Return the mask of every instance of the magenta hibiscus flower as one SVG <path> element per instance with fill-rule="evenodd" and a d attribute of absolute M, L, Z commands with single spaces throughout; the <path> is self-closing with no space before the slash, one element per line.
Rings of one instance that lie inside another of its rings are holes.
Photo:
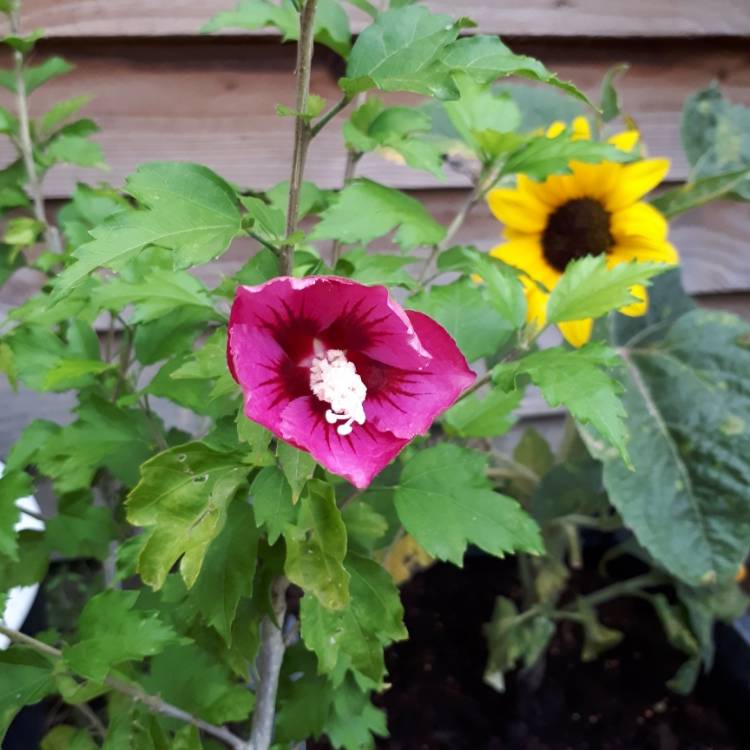
<path fill-rule="evenodd" d="M 239 287 L 229 321 L 228 358 L 230 370 L 244 391 L 246 416 L 271 430 L 276 436 L 308 452 L 327 469 L 348 479 L 358 488 L 366 488 L 372 480 L 415 435 L 425 433 L 437 415 L 449 407 L 476 378 L 450 335 L 431 318 L 418 312 L 404 311 L 383 286 L 369 286 L 338 277 L 279 278 L 256 287 Z"/>

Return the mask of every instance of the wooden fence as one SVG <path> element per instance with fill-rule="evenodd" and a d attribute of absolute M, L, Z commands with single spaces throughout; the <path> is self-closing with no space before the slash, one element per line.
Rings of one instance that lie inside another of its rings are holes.
<path fill-rule="evenodd" d="M 33 112 L 41 112 L 55 100 L 85 93 L 93 98 L 83 111 L 101 125 L 100 141 L 112 170 L 106 174 L 56 167 L 44 185 L 51 202 L 67 197 L 78 179 L 119 183 L 138 163 L 156 159 L 189 160 L 206 164 L 235 182 L 263 188 L 287 177 L 292 123 L 275 115 L 276 103 L 293 104 L 294 47 L 268 32 L 201 35 L 198 30 L 210 16 L 233 5 L 234 0 L 25 0 L 24 28 L 45 27 L 49 38 L 41 44 L 38 55 L 61 54 L 76 65 L 74 72 L 43 87 L 32 97 Z M 651 153 L 672 159 L 671 182 L 684 181 L 688 172 L 679 137 L 681 111 L 686 96 L 716 79 L 730 99 L 750 106 L 750 0 L 432 0 L 427 3 L 434 10 L 473 16 L 483 33 L 499 33 L 515 51 L 537 55 L 551 69 L 595 95 L 604 71 L 614 63 L 628 61 L 632 68 L 620 83 L 626 110 L 636 119 Z M 682 255 L 687 288 L 702 302 L 750 316 L 750 204 L 720 202 L 677 219 L 672 236 Z M 442 180 L 369 156 L 361 161 L 360 173 L 416 193 L 439 220 L 448 221 L 463 198 L 467 183 L 456 173 Z M 340 186 L 345 165 L 340 130 L 334 123 L 313 144 L 307 177 L 328 188 Z M 341 61 L 330 51 L 318 48 L 311 89 L 331 101 L 336 100 L 336 77 L 342 73 Z M 497 241 L 498 226 L 481 206 L 457 237 L 485 249 Z M 28 293 L 35 283 L 33 276 L 20 274 L 0 295 L 0 311 Z M 352 10 L 353 29 L 362 28 L 362 14 Z M 217 272 L 236 262 L 237 253 L 230 253 Z M 10 152 L 0 150 L 0 160 L 7 161 Z"/>

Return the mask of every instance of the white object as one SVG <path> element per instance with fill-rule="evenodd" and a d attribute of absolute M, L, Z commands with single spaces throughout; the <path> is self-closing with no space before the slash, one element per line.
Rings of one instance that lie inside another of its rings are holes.
<path fill-rule="evenodd" d="M 35 585 L 26 587 L 16 587 L 9 592 L 5 610 L 0 618 L 7 627 L 14 630 L 19 630 L 25 621 L 37 595 L 39 586 Z M 27 529 L 44 530 L 44 524 L 41 520 L 22 513 L 15 527 L 17 531 Z M 17 500 L 16 504 L 19 508 L 28 510 L 36 514 L 41 514 L 41 509 L 36 499 L 32 495 Z M 9 640 L 0 634 L 0 650 L 7 648 Z M 0 476 L 2 476 L 4 464 L 0 461 Z"/>

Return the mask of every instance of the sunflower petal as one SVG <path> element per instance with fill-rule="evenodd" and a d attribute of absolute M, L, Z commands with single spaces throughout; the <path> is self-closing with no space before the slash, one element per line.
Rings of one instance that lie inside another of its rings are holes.
<path fill-rule="evenodd" d="M 607 209 L 611 212 L 618 211 L 637 202 L 661 182 L 669 172 L 670 164 L 669 159 L 649 159 L 622 166 L 619 180 L 617 185 L 607 197 Z"/>
<path fill-rule="evenodd" d="M 573 119 L 571 126 L 572 136 L 572 140 L 591 140 L 591 131 L 589 121 L 583 116 L 578 116 Z"/>
<path fill-rule="evenodd" d="M 563 322 L 558 324 L 559 329 L 566 341 L 574 347 L 579 348 L 588 342 L 590 339 L 593 327 L 593 319 L 589 318 L 583 320 Z"/>
<path fill-rule="evenodd" d="M 563 121 L 554 121 L 548 128 L 545 135 L 549 138 L 554 138 L 558 136 L 564 132 L 567 126 Z"/>
<path fill-rule="evenodd" d="M 632 129 L 615 134 L 608 139 L 608 143 L 625 152 L 629 152 L 633 150 L 639 142 L 640 138 L 640 134 L 638 130 Z"/>
<path fill-rule="evenodd" d="M 643 202 L 638 202 L 613 214 L 611 218 L 611 231 L 616 241 L 620 240 L 627 241 L 627 237 L 643 237 L 659 241 L 666 240 L 668 233 L 668 223 L 662 214 L 650 204 Z"/>
<path fill-rule="evenodd" d="M 645 315 L 648 309 L 649 300 L 647 291 L 644 285 L 633 285 L 629 290 L 632 295 L 637 298 L 638 301 L 619 308 L 619 312 L 630 317 L 639 317 Z"/>
<path fill-rule="evenodd" d="M 543 328 L 546 324 L 547 317 L 546 312 L 549 295 L 541 290 L 536 283 L 526 276 L 521 276 L 520 279 L 524 288 L 527 304 L 527 322 L 539 329 Z"/>
<path fill-rule="evenodd" d="M 664 263 L 672 265 L 679 263 L 679 256 L 675 247 L 666 240 L 660 240 L 644 237 L 628 237 L 618 240 L 616 245 L 610 249 L 607 261 L 608 265 L 612 266 L 631 261 Z"/>
<path fill-rule="evenodd" d="M 560 273 L 548 264 L 543 254 L 541 244 L 538 238 L 515 238 L 490 250 L 490 255 L 522 271 L 535 280 L 543 284 L 548 290 L 552 290 L 560 277 Z"/>
<path fill-rule="evenodd" d="M 576 184 L 577 194 L 571 197 L 583 197 L 595 199 L 604 204 L 609 194 L 615 189 L 619 182 L 622 168 L 620 164 L 611 162 L 604 162 L 597 164 L 586 163 L 577 161 L 570 161 L 570 167 L 573 173 L 569 178 Z"/>
<path fill-rule="evenodd" d="M 488 204 L 494 216 L 510 228 L 529 233 L 541 233 L 545 227 L 549 211 L 547 207 L 532 194 L 521 189 L 497 188 L 489 192 L 487 198 Z"/>

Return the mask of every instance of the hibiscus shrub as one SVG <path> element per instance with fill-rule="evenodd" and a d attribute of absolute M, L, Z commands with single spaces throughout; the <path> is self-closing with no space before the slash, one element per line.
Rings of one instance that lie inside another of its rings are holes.
<path fill-rule="evenodd" d="M 51 629 L 30 636 L 0 625 L 12 645 L 0 655 L 0 738 L 19 709 L 53 695 L 71 710 L 57 713 L 44 747 L 292 748 L 308 738 L 326 736 L 335 748 L 367 748 L 386 733 L 386 718 L 369 700 L 387 684 L 383 649 L 406 636 L 397 584 L 436 559 L 460 565 L 470 544 L 491 555 L 517 554 L 523 601 L 500 598 L 490 625 L 487 682 L 502 690 L 506 672 L 541 660 L 558 620 L 571 619 L 583 626 L 583 658 L 593 658 L 623 637 L 599 623 L 595 606 L 615 596 L 636 594 L 652 601 L 670 639 L 688 658 L 673 686 L 686 691 L 712 656 L 711 624 L 746 605 L 735 581 L 750 539 L 750 327 L 731 315 L 697 309 L 680 287 L 677 251 L 668 239 L 668 218 L 721 195 L 748 199 L 748 150 L 727 149 L 727 132 L 746 139 L 747 110 L 728 104 L 713 87 L 686 105 L 684 143 L 695 174 L 689 185 L 646 198 L 668 172 L 667 160 L 646 158 L 637 130 L 613 127 L 621 106 L 609 74 L 598 106 L 532 58 L 514 54 L 495 36 L 460 34 L 470 24 L 401 1 L 385 11 L 358 0 L 373 22 L 353 41 L 339 0 L 246 0 L 206 28 L 272 26 L 298 42 L 297 100 L 278 115 L 295 119 L 288 183 L 240 188 L 195 163 L 151 163 L 136 169 L 121 190 L 80 185 L 52 223 L 43 203 L 43 175 L 59 161 L 92 167 L 103 162 L 90 120 L 72 118 L 85 99 L 68 100 L 31 119 L 27 103 L 34 89 L 69 69 L 58 57 L 33 66 L 28 58 L 41 34 L 22 35 L 13 0 L 0 0 L 11 21 L 13 66 L 0 83 L 15 94 L 15 111 L 0 109 L 0 122 L 19 158 L 2 172 L 2 211 L 11 210 L 0 252 L 0 284 L 24 264 L 43 276 L 42 289 L 1 321 L 0 366 L 13 386 L 73 396 L 70 422 L 31 421 L 11 450 L 0 485 L 0 593 L 44 580 L 51 564 L 61 585 L 80 580 L 64 560 L 85 559 L 84 594 L 50 617 Z M 471 177 L 472 189 L 445 228 L 413 197 L 355 174 L 366 153 L 437 174 L 456 168 Z M 646 571 L 573 602 L 565 595 L 570 569 L 580 565 L 583 529 L 618 531 L 611 554 L 635 555 Z M 557 452 L 534 430 L 524 432 L 509 455 L 503 448 L 529 386 L 569 415 L 565 437 Z M 315 138 L 341 111 L 348 159 L 340 190 L 323 190 L 303 179 L 306 159 L 316 159 Z M 313 41 L 329 47 L 346 61 L 340 101 L 328 104 L 309 90 Z M 455 241 L 468 214 L 485 201 L 504 226 L 502 241 L 488 254 Z M 52 485 L 57 510 L 42 529 L 15 532 L 18 498 Z M 201 270 L 236 242 L 247 253 L 231 274 L 210 285 Z M 409 92 L 425 99 L 414 106 L 394 105 L 374 92 Z M 533 80 L 533 85 L 499 83 L 509 75 Z"/>

